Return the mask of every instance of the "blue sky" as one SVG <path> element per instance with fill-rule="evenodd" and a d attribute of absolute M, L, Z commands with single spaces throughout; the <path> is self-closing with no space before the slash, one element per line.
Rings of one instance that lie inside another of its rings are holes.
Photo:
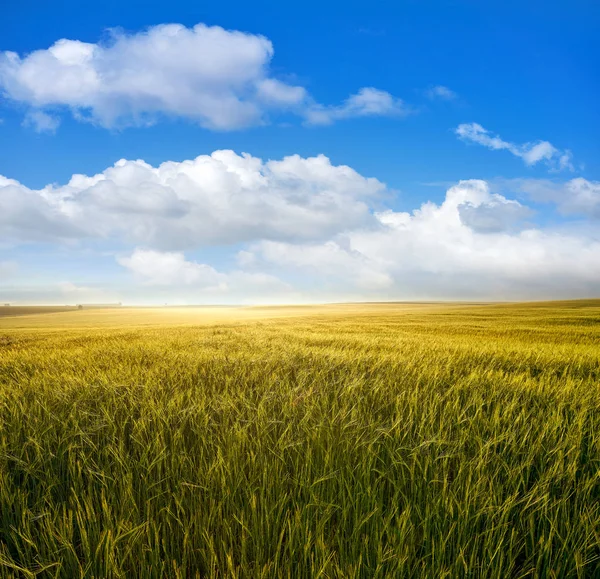
<path fill-rule="evenodd" d="M 118 300 L 128 303 L 211 303 L 325 301 L 349 299 L 537 299 L 600 294 L 600 160 L 599 53 L 595 36 L 600 24 L 600 8 L 596 2 L 433 2 L 325 3 L 235 2 L 201 5 L 196 2 L 6 2 L 1 9 L 0 28 L 0 204 L 0 301 L 52 303 Z M 73 175 L 101 176 L 70 181 Z"/>

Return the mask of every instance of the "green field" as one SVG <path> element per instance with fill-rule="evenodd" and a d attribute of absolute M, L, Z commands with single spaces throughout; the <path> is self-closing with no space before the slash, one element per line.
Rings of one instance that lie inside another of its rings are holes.
<path fill-rule="evenodd" d="M 284 308 L 122 309 L 35 314 L 0 318 L 0 577 L 291 577 L 418 577 L 435 578 L 600 577 L 600 301 L 508 305 L 373 304 Z"/>

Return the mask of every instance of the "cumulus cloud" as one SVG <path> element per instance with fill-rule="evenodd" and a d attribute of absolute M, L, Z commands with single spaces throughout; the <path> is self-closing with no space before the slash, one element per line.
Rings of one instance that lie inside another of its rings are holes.
<path fill-rule="evenodd" d="M 375 222 L 369 208 L 369 200 L 385 190 L 385 185 L 376 179 L 363 177 L 348 166 L 334 166 L 324 155 L 305 159 L 296 155 L 266 162 L 246 154 L 238 155 L 231 151 L 217 151 L 212 154 L 181 162 L 166 162 L 156 168 L 142 161 L 119 160 L 114 166 L 94 176 L 74 175 L 67 185 L 32 190 L 13 180 L 0 177 L 0 237 L 7 240 L 28 241 L 94 238 L 106 239 L 117 238 L 156 249 L 177 250 L 204 245 L 229 244 L 259 239 L 288 240 L 324 239 L 342 230 Z"/>
<path fill-rule="evenodd" d="M 71 239 L 86 236 L 83 228 L 61 210 L 57 203 L 48 201 L 47 194 L 51 187 L 41 191 L 30 190 L 14 180 L 0 176 L 0 237 L 4 242 L 11 241 L 50 241 L 58 238 L 65 239 Z"/>
<path fill-rule="evenodd" d="M 600 183 L 577 178 L 563 183 L 547 180 L 512 181 L 504 188 L 521 194 L 517 202 L 503 188 L 501 195 L 483 180 L 464 180 L 449 188 L 442 203 L 427 202 L 412 211 L 376 210 L 389 193 L 382 182 L 361 175 L 348 166 L 335 166 L 324 156 L 305 158 L 295 155 L 271 162 L 225 150 L 187 161 L 163 163 L 156 168 L 142 161 L 120 161 L 96 176 L 74 175 L 67 185 L 31 190 L 16 181 L 0 177 L 0 239 L 14 244 L 68 240 L 114 248 L 118 262 L 140 289 L 139 295 L 152 295 L 172 304 L 173 297 L 185 293 L 188 303 L 196 303 L 199 295 L 232 301 L 290 301 L 356 299 L 513 299 L 593 296 L 600 294 L 600 242 L 593 220 L 599 216 Z M 548 203 L 560 213 L 578 217 L 577 227 L 538 226 L 535 213 L 522 198 Z M 229 269 L 190 257 L 190 252 L 213 246 L 228 246 L 239 255 L 235 268 Z"/>
<path fill-rule="evenodd" d="M 210 266 L 194 262 L 186 261 L 183 253 L 175 252 L 159 252 L 151 250 L 136 249 L 130 256 L 117 258 L 118 263 L 128 269 L 146 283 L 150 285 L 192 285 L 203 288 L 225 289 L 226 276 L 218 272 Z"/>
<path fill-rule="evenodd" d="M 448 190 L 443 204 L 426 203 L 412 213 L 387 211 L 376 214 L 382 228 L 347 232 L 323 244 L 291 244 L 283 242 L 264 242 L 255 244 L 245 260 L 259 268 L 262 262 L 284 268 L 302 269 L 308 275 L 316 275 L 339 292 L 352 288 L 363 295 L 387 299 L 446 298 L 489 299 L 542 298 L 597 295 L 600 290 L 600 242 L 582 235 L 545 231 L 533 226 L 522 228 L 516 227 L 526 208 L 491 192 L 485 181 L 471 180 L 461 182 Z M 365 278 L 375 282 L 370 288 L 364 284 Z"/>
<path fill-rule="evenodd" d="M 553 170 L 574 170 L 572 163 L 572 153 L 567 150 L 561 151 L 547 141 L 539 141 L 527 143 L 520 145 L 505 141 L 498 136 L 494 135 L 477 123 L 465 123 L 458 126 L 455 131 L 458 137 L 465 141 L 473 142 L 494 150 L 506 150 L 523 160 L 527 166 L 532 166 L 543 161 Z"/>
<path fill-rule="evenodd" d="M 458 97 L 457 93 L 453 91 L 447 87 L 442 85 L 437 85 L 425 91 L 426 96 L 431 100 L 442 100 L 449 101 L 454 100 Z"/>
<path fill-rule="evenodd" d="M 211 266 L 186 259 L 184 254 L 180 252 L 165 252 L 136 248 L 131 255 L 118 257 L 117 262 L 128 270 L 145 285 L 167 288 L 181 288 L 215 294 L 225 294 L 232 293 L 245 297 L 261 292 L 285 294 L 292 290 L 291 286 L 274 276 L 260 272 L 256 273 L 239 270 L 224 273 L 217 270 Z"/>
<path fill-rule="evenodd" d="M 565 186 L 565 196 L 558 202 L 560 210 L 565 214 L 579 214 L 595 218 L 600 220 L 600 182 L 596 181 L 591 181 L 581 178 L 577 178 L 568 182 Z"/>
<path fill-rule="evenodd" d="M 269 112 L 287 111 L 311 118 L 313 109 L 322 109 L 331 121 L 354 116 L 375 115 L 397 115 L 402 102 L 387 93 L 370 88 L 363 88 L 339 107 L 326 107 L 316 104 L 303 87 L 289 84 L 272 76 L 269 65 L 274 53 L 272 42 L 264 36 L 200 24 L 190 28 L 177 24 L 162 24 L 134 34 L 113 30 L 108 42 L 90 43 L 61 38 L 51 46 L 22 56 L 12 51 L 0 52 L 0 88 L 5 97 L 31 107 L 25 121 L 41 130 L 56 130 L 58 120 L 45 109 L 67 108 L 79 120 L 86 120 L 107 128 L 152 124 L 162 115 L 189 119 L 208 129 L 233 130 L 266 122 Z"/>
<path fill-rule="evenodd" d="M 492 195 L 490 201 L 484 202 L 477 204 L 468 201 L 457 206 L 458 213 L 462 223 L 469 227 L 474 231 L 481 233 L 495 233 L 512 230 L 533 214 L 532 210 L 515 200 L 509 200 L 500 195 Z"/>
<path fill-rule="evenodd" d="M 542 179 L 512 179 L 503 184 L 507 188 L 524 193 L 534 201 L 544 203 L 551 203 L 557 206 L 560 213 L 564 215 L 573 215 L 600 220 L 600 182 L 587 180 L 583 178 L 575 178 L 565 183 Z"/>
<path fill-rule="evenodd" d="M 322 244 L 295 245 L 278 242 L 264 241 L 257 245 L 255 249 L 259 254 L 262 261 L 281 267 L 296 268 L 323 279 L 335 279 L 345 287 L 367 291 L 385 289 L 393 287 L 393 280 L 389 274 L 380 267 L 378 263 L 371 260 L 360 252 L 355 250 L 343 240 L 330 240 Z M 255 267 L 261 265 L 253 254 L 252 259 Z M 248 251 L 244 257 L 248 259 Z"/>

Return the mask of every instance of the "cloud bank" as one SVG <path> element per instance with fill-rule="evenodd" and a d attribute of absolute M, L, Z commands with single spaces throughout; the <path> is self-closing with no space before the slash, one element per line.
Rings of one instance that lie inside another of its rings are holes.
<path fill-rule="evenodd" d="M 363 226 L 374 222 L 369 206 L 370 200 L 385 190 L 385 185 L 376 179 L 363 177 L 348 166 L 334 166 L 324 155 L 305 159 L 296 155 L 265 162 L 248 154 L 238 155 L 232 151 L 223 150 L 182 162 L 166 162 L 156 168 L 142 161 L 119 160 L 114 166 L 94 176 L 74 175 L 64 187 L 50 185 L 40 190 L 32 190 L 17 182 L 0 176 L 0 239 L 16 242 L 97 239 L 115 239 L 160 250 L 183 250 L 204 246 L 233 244 L 262 239 L 290 241 L 324 239 L 344 229 Z"/>
<path fill-rule="evenodd" d="M 450 188 L 443 203 L 439 205 L 429 202 L 412 212 L 384 211 L 375 215 L 382 227 L 378 229 L 347 232 L 323 244 L 294 244 L 266 241 L 255 244 L 245 261 L 260 267 L 262 263 L 303 270 L 308 275 L 317 275 L 341 292 L 347 287 L 361 288 L 365 294 L 384 299 L 452 298 L 469 299 L 539 299 L 557 297 L 580 297 L 600 294 L 600 240 L 573 232 L 546 231 L 534 226 L 518 226 L 525 208 L 517 202 L 491 193 L 488 183 L 478 180 L 466 180 Z"/>
<path fill-rule="evenodd" d="M 184 118 L 212 130 L 232 130 L 266 123 L 270 114 L 292 113 L 312 124 L 329 124 L 336 120 L 371 115 L 402 116 L 406 108 L 403 102 L 384 91 L 373 88 L 362 88 L 339 106 L 320 105 L 303 87 L 285 82 L 273 76 L 269 66 L 274 54 L 272 42 L 264 36 L 202 24 L 189 28 L 179 24 L 162 24 L 134 34 L 113 29 L 107 42 L 90 43 L 62 38 L 48 48 L 21 55 L 10 51 L 0 52 L 0 89 L 5 98 L 28 107 L 25 122 L 38 131 L 55 131 L 59 123 L 58 113 L 66 109 L 77 119 L 108 128 L 151 125 L 162 116 Z"/>
<path fill-rule="evenodd" d="M 0 239 L 14 249 L 27 243 L 88 249 L 101 242 L 114 257 L 115 265 L 143 295 L 186 294 L 191 301 L 212 296 L 213 300 L 286 297 L 288 301 L 315 301 L 345 299 L 505 299 L 580 297 L 600 294 L 600 239 L 593 225 L 600 216 L 600 183 L 579 178 L 564 182 L 545 180 L 511 180 L 502 189 L 519 192 L 520 200 L 498 193 L 484 180 L 463 180 L 447 190 L 443 203 L 427 202 L 411 211 L 377 209 L 390 194 L 383 183 L 343 165 L 334 165 L 324 156 L 305 158 L 295 155 L 271 161 L 225 150 L 180 162 L 165 162 L 156 168 L 142 161 L 122 160 L 95 176 L 74 175 L 66 185 L 33 190 L 10 178 L 0 177 Z M 535 207 L 523 202 L 523 196 L 535 204 L 548 203 L 559 215 L 575 217 L 572 227 L 562 219 L 559 227 L 537 225 Z M 214 266 L 201 255 L 217 246 L 235 266 Z M 0 263 L 0 276 L 15 275 L 16 263 Z"/>

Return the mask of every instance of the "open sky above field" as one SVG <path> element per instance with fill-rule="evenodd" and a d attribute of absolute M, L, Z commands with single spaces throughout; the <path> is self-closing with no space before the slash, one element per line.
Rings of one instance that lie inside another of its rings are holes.
<path fill-rule="evenodd" d="M 597 48 L 600 5 L 592 0 L 546 1 L 302 2 L 248 2 L 204 3 L 176 0 L 158 3 L 107 0 L 101 3 L 8 1 L 0 9 L 0 303 L 66 304 L 120 301 L 127 304 L 236 304 L 379 300 L 510 300 L 577 298 L 600 296 L 600 52 Z"/>

